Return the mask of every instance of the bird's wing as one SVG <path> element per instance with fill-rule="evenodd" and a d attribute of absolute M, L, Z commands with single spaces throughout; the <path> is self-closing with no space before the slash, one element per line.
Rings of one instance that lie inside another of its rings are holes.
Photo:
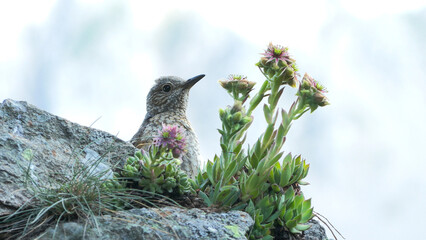
<path fill-rule="evenodd" d="M 133 145 L 137 147 L 141 142 L 143 142 L 142 138 L 143 138 L 145 127 L 149 124 L 152 117 L 152 116 L 147 113 L 145 116 L 144 120 L 136 134 L 134 135 L 130 141 Z"/>
<path fill-rule="evenodd" d="M 183 126 L 186 131 L 192 132 L 193 130 L 193 129 L 188 120 L 186 118 L 184 119 L 180 119 L 179 122 L 181 126 Z"/>

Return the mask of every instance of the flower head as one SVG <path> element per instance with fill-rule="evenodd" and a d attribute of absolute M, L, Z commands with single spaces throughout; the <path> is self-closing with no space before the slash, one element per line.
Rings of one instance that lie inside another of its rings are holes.
<path fill-rule="evenodd" d="M 179 157 L 182 153 L 186 151 L 185 146 L 186 148 L 186 144 L 185 139 L 183 136 L 183 129 L 175 125 L 165 125 L 163 122 L 162 126 L 162 130 L 158 130 L 158 134 L 155 138 L 154 136 L 153 142 L 155 146 L 165 148 L 170 151 L 171 150 L 175 158 Z"/>
<path fill-rule="evenodd" d="M 289 65 L 294 62 L 293 61 L 290 57 L 288 52 L 288 48 L 287 47 L 283 47 L 279 45 L 273 45 L 271 42 L 268 46 L 267 51 L 266 49 L 264 54 L 263 52 L 264 58 L 265 56 L 266 63 L 273 62 L 277 65 L 280 63 L 285 66 Z"/>
<path fill-rule="evenodd" d="M 240 75 L 230 74 L 227 79 L 218 81 L 221 85 L 223 87 L 229 91 L 230 89 L 231 91 L 235 88 L 236 88 L 241 91 L 251 91 L 253 87 L 255 84 L 255 82 L 252 82 L 248 81 L 246 76 Z"/>
<path fill-rule="evenodd" d="M 319 92 L 324 93 L 328 92 L 323 85 L 322 85 L 309 75 L 306 72 L 302 80 L 302 87 L 305 89 L 313 88 L 315 90 Z"/>
<path fill-rule="evenodd" d="M 305 74 L 300 85 L 297 95 L 301 97 L 304 102 L 310 106 L 311 110 L 312 111 L 313 111 L 319 106 L 324 106 L 329 105 L 328 98 L 324 95 L 327 91 L 324 86 L 319 83 L 314 79 L 306 73 Z"/>
<path fill-rule="evenodd" d="M 242 101 L 248 97 L 248 95 L 252 90 L 255 84 L 255 82 L 248 81 L 247 77 L 246 77 L 242 75 L 229 75 L 227 79 L 221 80 L 219 81 L 220 85 L 228 91 L 234 99 Z"/>
<path fill-rule="evenodd" d="M 275 83 L 282 85 L 287 84 L 292 87 L 296 87 L 298 82 L 297 78 L 298 74 L 299 76 L 297 67 L 295 63 L 295 60 L 290 57 L 287 47 L 283 47 L 279 45 L 274 45 L 270 43 L 264 53 L 262 53 L 263 57 L 261 57 L 260 61 L 255 64 L 259 67 L 263 74 L 273 81 L 278 81 Z"/>

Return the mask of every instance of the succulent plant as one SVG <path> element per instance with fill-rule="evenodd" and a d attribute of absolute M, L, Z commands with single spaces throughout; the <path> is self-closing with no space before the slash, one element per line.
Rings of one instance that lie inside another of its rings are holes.
<path fill-rule="evenodd" d="M 185 149 L 186 144 L 179 128 L 175 126 L 171 126 L 163 125 L 163 129 L 154 139 L 154 144 L 150 146 L 149 151 L 138 150 L 133 157 L 129 157 L 121 172 L 122 176 L 127 178 L 133 186 L 140 189 L 162 194 L 171 195 L 181 195 L 193 191 L 191 181 L 185 172 L 180 169 L 181 160 L 177 158 Z"/>
<path fill-rule="evenodd" d="M 191 191 L 191 183 L 186 173 L 181 170 L 179 166 L 180 162 L 178 159 L 174 158 L 171 150 L 168 152 L 162 152 L 157 146 L 151 146 L 150 150 L 144 154 L 140 151 L 136 152 L 134 157 L 129 157 L 121 173 L 122 177 L 127 177 L 129 181 L 136 185 L 136 183 L 138 188 L 156 193 L 170 195 L 181 195 Z"/>
<path fill-rule="evenodd" d="M 105 179 L 101 185 L 101 188 L 104 190 L 109 191 L 113 191 L 119 189 L 124 189 L 123 183 L 119 180 L 120 176 L 120 174 L 115 172 L 112 179 Z"/>
<path fill-rule="evenodd" d="M 325 88 L 314 79 L 306 73 L 305 74 L 303 78 L 297 94 L 302 100 L 302 102 L 310 107 L 311 111 L 312 112 L 318 108 L 318 106 L 324 107 L 323 106 L 329 105 L 328 98 L 324 95 L 327 91 Z"/>
<path fill-rule="evenodd" d="M 231 96 L 236 100 L 243 102 L 249 97 L 249 94 L 252 90 L 256 82 L 248 81 L 247 77 L 240 75 L 229 75 L 227 79 L 221 80 L 219 82 L 222 87 L 226 89 Z"/>
<path fill-rule="evenodd" d="M 193 187 L 208 206 L 213 206 L 246 211 L 254 218 L 255 224 L 249 237 L 251 239 L 272 239 L 271 232 L 272 228 L 282 228 L 294 234 L 300 233 L 310 227 L 304 223 L 313 217 L 313 210 L 310 199 L 306 200 L 300 190 L 300 185 L 307 184 L 302 180 L 308 175 L 309 165 L 299 156 L 294 157 L 281 151 L 292 123 L 309 110 L 313 111 L 319 106 L 324 106 L 328 104 L 323 87 L 307 75 L 303 78 L 303 82 L 299 85 L 298 98 L 287 111 L 278 107 L 279 100 L 283 93 L 285 85 L 296 86 L 298 82 L 297 78 L 298 74 L 294 59 L 290 58 L 287 48 L 270 44 L 257 65 L 266 78 L 258 91 L 249 102 L 247 110 L 244 105 L 254 84 L 242 84 L 241 81 L 246 81 L 245 77 L 234 77 L 220 83 L 230 94 L 234 99 L 234 106 L 219 110 L 219 115 L 222 122 L 222 128 L 218 130 L 221 135 L 221 154 L 214 156 L 213 161 L 208 161 L 203 171 L 198 174 L 193 182 Z M 246 132 L 253 120 L 251 113 L 265 97 L 268 102 L 262 106 L 267 126 L 264 132 L 248 150 L 243 149 Z M 249 86 L 249 91 L 236 91 L 240 85 Z M 281 122 L 277 121 L 280 115 Z"/>
<path fill-rule="evenodd" d="M 270 172 L 269 179 L 270 184 L 271 182 L 271 188 L 276 192 L 283 192 L 283 189 L 295 183 L 306 184 L 300 181 L 307 176 L 309 168 L 309 164 L 306 164 L 305 161 L 301 159 L 301 155 L 294 158 L 289 154 L 283 159 L 283 163 L 277 162 L 274 167 Z"/>
<path fill-rule="evenodd" d="M 287 84 L 292 87 L 296 87 L 297 83 L 298 69 L 295 63 L 295 60 L 291 58 L 288 52 L 288 48 L 277 45 L 273 45 L 271 42 L 268 47 L 263 54 L 264 55 L 259 61 L 256 65 L 258 66 L 265 75 L 271 79 L 276 78 L 282 84 Z"/>

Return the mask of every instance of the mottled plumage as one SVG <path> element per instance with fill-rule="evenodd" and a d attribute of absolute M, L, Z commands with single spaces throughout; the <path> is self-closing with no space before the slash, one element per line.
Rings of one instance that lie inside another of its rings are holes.
<path fill-rule="evenodd" d="M 194 84 L 204 77 L 204 75 L 200 75 L 193 78 L 186 80 L 173 76 L 162 77 L 156 80 L 155 84 L 151 89 L 147 97 L 147 112 L 144 121 L 137 132 L 130 141 L 137 148 L 147 149 L 152 142 L 153 137 L 158 134 L 158 131 L 162 129 L 162 123 L 169 125 L 176 125 L 181 127 L 186 131 L 184 133 L 187 145 L 187 151 L 182 157 L 182 163 L 181 168 L 193 177 L 198 171 L 200 164 L 199 146 L 197 138 L 186 116 L 186 110 L 188 102 L 188 98 L 190 89 Z"/>

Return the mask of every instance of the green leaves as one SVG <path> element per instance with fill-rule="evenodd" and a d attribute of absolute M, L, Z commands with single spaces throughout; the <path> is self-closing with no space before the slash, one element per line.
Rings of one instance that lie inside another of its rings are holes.
<path fill-rule="evenodd" d="M 207 176 L 210 181 L 211 184 L 216 184 L 217 180 L 216 176 L 218 175 L 216 174 L 218 171 L 219 163 L 218 161 L 214 161 L 214 165 L 212 162 L 208 161 L 206 166 L 206 170 Z M 214 157 L 217 158 L 217 156 Z"/>
<path fill-rule="evenodd" d="M 232 209 L 243 209 L 253 217 L 255 224 L 249 237 L 251 239 L 272 239 L 271 232 L 272 228 L 283 228 L 292 233 L 299 233 L 309 228 L 305 223 L 312 218 L 313 211 L 310 199 L 306 200 L 300 190 L 300 185 L 308 184 L 302 181 L 308 174 L 309 166 L 300 156 L 284 155 L 282 148 L 286 140 L 287 134 L 294 120 L 299 118 L 310 109 L 314 111 L 313 104 L 320 106 L 326 105 L 326 98 L 322 95 L 325 91 L 318 83 L 305 77 L 304 85 L 299 88 L 298 97 L 287 111 L 278 106 L 284 91 L 285 84 L 295 88 L 299 83 L 297 69 L 294 59 L 290 58 L 287 48 L 270 44 L 257 65 L 266 78 L 258 91 L 249 102 L 247 112 L 244 105 L 248 98 L 248 94 L 241 94 L 237 88 L 238 84 L 250 87 L 250 92 L 253 84 L 248 85 L 238 76 L 219 83 L 234 97 L 234 105 L 225 109 L 220 109 L 219 114 L 222 124 L 222 128 L 218 130 L 221 135 L 220 143 L 221 153 L 215 156 L 212 161 L 208 161 L 203 172 L 199 173 L 194 181 L 194 187 L 207 205 Z M 267 101 L 263 106 L 263 110 L 266 127 L 263 134 L 245 151 L 243 147 L 246 132 L 253 120 L 252 113 L 266 97 Z"/>
<path fill-rule="evenodd" d="M 244 173 L 243 172 L 240 178 L 240 186 L 241 192 L 242 194 L 241 199 L 244 203 L 252 199 L 255 199 L 269 187 L 269 185 L 265 180 L 265 176 L 261 174 L 258 172 L 253 172 L 248 176 Z"/>
<path fill-rule="evenodd" d="M 205 204 L 209 207 L 213 205 L 223 207 L 229 209 L 242 209 L 246 204 L 240 204 L 235 207 L 237 208 L 232 208 L 237 202 L 239 198 L 240 194 L 240 190 L 237 186 L 232 184 L 221 187 L 221 182 L 219 182 L 213 187 L 207 187 L 206 190 L 199 192 L 199 196 L 204 200 Z"/>
<path fill-rule="evenodd" d="M 313 217 L 313 208 L 311 208 L 311 199 L 305 200 L 303 194 L 296 196 L 292 186 L 285 193 L 285 213 L 280 215 L 280 219 L 279 223 L 282 225 L 288 230 L 293 233 L 300 233 L 306 230 L 311 226 L 303 224 Z"/>
<path fill-rule="evenodd" d="M 162 148 L 159 148 L 155 146 L 151 146 L 148 152 L 144 154 L 140 151 L 137 151 L 133 157 L 129 157 L 121 172 L 121 175 L 129 180 L 129 186 L 137 186 L 137 188 L 155 193 L 167 194 L 174 195 L 174 194 L 181 195 L 193 191 L 191 182 L 186 174 L 179 167 L 179 160 L 174 158 L 170 150 L 166 151 Z"/>
<path fill-rule="evenodd" d="M 284 188 L 289 186 L 300 181 L 307 176 L 309 168 L 309 164 L 305 164 L 305 160 L 301 160 L 301 156 L 294 157 L 293 159 L 290 153 L 284 159 L 282 165 L 278 162 L 276 163 L 274 167 L 270 173 L 269 180 L 272 184 L 275 184 L 280 187 Z"/>

